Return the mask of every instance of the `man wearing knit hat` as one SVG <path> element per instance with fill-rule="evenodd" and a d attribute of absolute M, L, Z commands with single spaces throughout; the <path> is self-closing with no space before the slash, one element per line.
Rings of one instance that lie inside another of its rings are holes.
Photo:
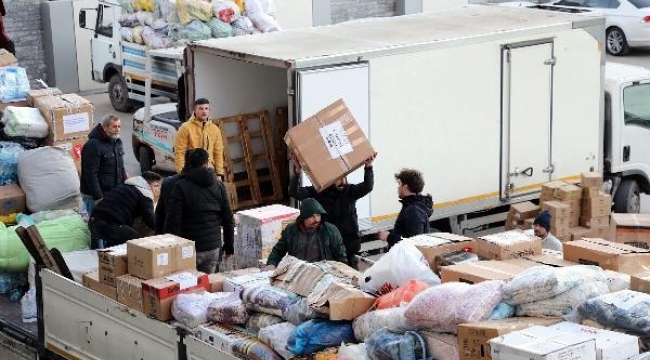
<path fill-rule="evenodd" d="M 542 211 L 535 219 L 533 225 L 534 235 L 542 239 L 542 248 L 550 250 L 558 251 L 562 252 L 563 250 L 562 243 L 555 237 L 550 233 L 551 223 L 551 214 L 547 211 Z"/>

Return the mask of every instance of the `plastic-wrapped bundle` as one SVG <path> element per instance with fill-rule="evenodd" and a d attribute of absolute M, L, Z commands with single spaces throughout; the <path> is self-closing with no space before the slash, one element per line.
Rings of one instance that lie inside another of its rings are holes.
<path fill-rule="evenodd" d="M 140 26 L 149 26 L 153 23 L 154 19 L 154 15 L 152 12 L 142 11 L 138 11 L 135 15 L 137 19 Z"/>
<path fill-rule="evenodd" d="M 504 281 L 486 281 L 474 285 L 452 282 L 432 287 L 418 294 L 406 308 L 405 317 L 419 328 L 426 328 L 455 333 L 458 324 L 465 323 L 478 322 L 487 319 L 495 307 L 502 300 Z"/>
<path fill-rule="evenodd" d="M 387 294 L 380 296 L 375 302 L 373 306 L 374 308 L 381 309 L 403 306 L 411 302 L 414 297 L 419 293 L 425 290 L 430 286 L 425 283 L 417 280 L 409 280 L 407 283 L 394 290 Z"/>
<path fill-rule="evenodd" d="M 261 313 L 251 314 L 246 324 L 246 330 L 251 333 L 257 335 L 260 329 L 277 324 L 285 322 L 283 318 L 276 316 L 268 314 Z"/>
<path fill-rule="evenodd" d="M 225 293 L 196 292 L 198 293 L 194 293 L 180 294 L 174 298 L 172 305 L 171 312 L 173 317 L 184 325 L 189 328 L 195 328 L 207 322 L 207 313 L 208 307 L 213 300 L 229 296 L 231 294 Z"/>
<path fill-rule="evenodd" d="M 49 132 L 49 126 L 39 109 L 28 107 L 20 107 L 8 106 L 4 111 L 0 121 L 4 124 L 3 130 L 6 135 L 10 137 L 46 138 Z"/>
<path fill-rule="evenodd" d="M 119 22 L 122 28 L 123 27 L 132 27 L 140 25 L 140 23 L 138 19 L 137 14 L 133 13 L 124 13 L 120 15 Z"/>
<path fill-rule="evenodd" d="M 516 311 L 516 307 L 512 305 L 508 304 L 504 302 L 500 302 L 493 310 L 488 319 L 491 320 L 499 320 L 509 318 L 514 316 Z"/>
<path fill-rule="evenodd" d="M 288 339 L 287 348 L 289 351 L 297 355 L 303 355 L 316 352 L 332 346 L 338 346 L 342 343 L 354 342 L 354 333 L 350 322 L 342 321 L 334 321 L 315 319 L 306 322 L 298 326 Z"/>
<path fill-rule="evenodd" d="M 455 360 L 459 359 L 458 344 L 458 337 L 452 334 L 432 332 L 428 331 L 423 331 L 418 333 L 423 337 L 427 345 L 428 355 L 432 358 L 438 360 Z"/>
<path fill-rule="evenodd" d="M 20 144 L 9 142 L 0 142 L 0 186 L 18 183 L 17 168 L 19 154 L 26 150 Z"/>
<path fill-rule="evenodd" d="M 209 28 L 210 26 L 212 37 L 217 38 L 233 37 L 233 27 L 229 24 L 222 21 L 216 18 L 212 18 L 208 23 Z"/>
<path fill-rule="evenodd" d="M 625 290 L 603 295 L 588 300 L 577 306 L 577 312 L 583 319 L 587 319 L 595 322 L 611 330 L 622 332 L 639 337 L 643 350 L 646 351 L 650 349 L 650 295 L 630 290 Z"/>
<path fill-rule="evenodd" d="M 249 287 L 244 289 L 242 293 L 242 298 L 248 310 L 265 313 L 278 316 L 282 316 L 285 309 L 293 303 L 299 300 L 299 296 L 279 288 L 268 285 L 263 285 L 261 286 Z"/>
<path fill-rule="evenodd" d="M 212 5 L 208 2 L 201 0 L 177 0 L 177 8 L 179 17 L 181 24 L 186 25 L 194 20 L 198 20 L 206 22 L 210 20 L 213 16 L 212 9 Z"/>
<path fill-rule="evenodd" d="M 120 28 L 120 34 L 125 41 L 129 42 L 133 42 L 133 34 L 132 30 L 134 30 L 130 27 L 126 27 L 124 26 Z"/>
<path fill-rule="evenodd" d="M 415 360 L 426 359 L 426 344 L 424 339 L 416 332 L 408 331 L 404 333 L 391 331 L 387 329 L 381 329 L 368 337 L 365 343 L 369 357 L 373 360 Z"/>
<path fill-rule="evenodd" d="M 269 346 L 256 339 L 240 339 L 233 342 L 232 347 L 233 354 L 236 356 L 251 360 L 282 360 L 282 358 Z"/>
<path fill-rule="evenodd" d="M 184 39 L 192 41 L 196 41 L 203 40 L 211 38 L 212 34 L 210 27 L 198 20 L 194 20 L 186 26 L 178 24 L 171 25 L 168 32 L 168 36 L 174 40 L 182 40 Z"/>
<path fill-rule="evenodd" d="M 245 16 L 241 16 L 232 22 L 233 31 L 235 36 L 239 36 L 252 34 L 255 32 L 255 28 L 253 24 L 249 18 Z"/>
<path fill-rule="evenodd" d="M 153 49 L 157 49 L 169 47 L 172 43 L 171 39 L 165 37 L 154 30 L 150 27 L 146 26 L 142 33 L 142 37 L 145 44 L 149 47 Z"/>
<path fill-rule="evenodd" d="M 256 28 L 265 33 L 268 32 L 272 32 L 281 30 L 278 22 L 274 18 L 269 15 L 263 14 L 258 14 L 254 15 L 247 15 Z"/>
<path fill-rule="evenodd" d="M 263 342 L 270 346 L 281 356 L 285 359 L 290 359 L 296 356 L 287 349 L 287 342 L 290 336 L 295 330 L 296 326 L 287 322 L 282 323 L 262 328 L 258 334 L 258 338 Z"/>
<path fill-rule="evenodd" d="M 231 23 L 235 20 L 241 15 L 239 7 L 234 2 L 226 0 L 211 0 L 212 7 L 215 18 L 227 23 Z"/>
<path fill-rule="evenodd" d="M 311 319 L 322 318 L 326 316 L 320 314 L 310 307 L 307 298 L 301 298 L 290 306 L 286 307 L 283 312 L 282 317 L 289 322 L 295 325 L 299 325 Z"/>
<path fill-rule="evenodd" d="M 44 221 L 36 225 L 44 240 L 49 249 L 55 247 L 63 253 L 88 248 L 90 241 L 90 235 L 87 224 L 83 221 L 79 215 L 76 214 L 48 221 Z M 0 223 L 0 269 L 7 271 L 27 271 L 29 263 L 30 255 L 15 232 L 15 227 L 5 227 L 5 225 Z"/>
<path fill-rule="evenodd" d="M 134 26 L 132 30 L 132 34 L 133 42 L 138 44 L 143 45 L 144 43 L 144 41 L 142 37 L 142 32 L 144 31 L 144 27 L 142 26 Z"/>
<path fill-rule="evenodd" d="M 134 10 L 137 11 L 142 11 L 153 12 L 155 7 L 154 6 L 154 0 L 133 0 L 132 5 Z"/>
<path fill-rule="evenodd" d="M 372 360 L 368 356 L 366 347 L 364 342 L 360 344 L 342 344 L 339 349 L 338 354 L 338 360 Z"/>
<path fill-rule="evenodd" d="M 586 282 L 577 286 L 574 288 L 552 298 L 531 303 L 524 304 L 517 306 L 516 312 L 517 316 L 539 317 L 561 317 L 569 314 L 580 304 L 586 300 L 605 294 L 610 293 L 610 289 L 607 282 L 602 281 L 596 281 L 592 282 Z"/>
<path fill-rule="evenodd" d="M 611 292 L 615 292 L 625 290 L 630 290 L 631 277 L 630 275 L 617 272 L 609 270 L 604 270 L 604 274 L 605 276 Z"/>
<path fill-rule="evenodd" d="M 512 305 L 519 305 L 549 299 L 567 291 L 585 282 L 596 281 L 607 281 L 604 272 L 600 267 L 584 265 L 575 265 L 577 266 L 563 267 L 558 268 L 541 266 L 530 268 L 514 277 L 504 288 L 504 301 Z"/>
<path fill-rule="evenodd" d="M 14 66 L 0 68 L 0 101 L 5 102 L 10 102 L 26 100 L 28 91 L 31 89 L 25 68 Z"/>
<path fill-rule="evenodd" d="M 404 331 L 413 329 L 413 327 L 404 316 L 405 309 L 407 308 L 402 307 L 398 308 L 391 308 L 372 311 L 366 313 L 356 318 L 353 322 L 353 329 L 356 339 L 361 342 L 365 341 L 370 335 L 380 329 L 385 328 L 397 331 Z"/>
<path fill-rule="evenodd" d="M 261 14 L 268 15 L 275 19 L 276 15 L 276 8 L 273 0 L 248 0 L 244 2 L 245 11 L 247 16 L 252 15 L 256 15 Z"/>
<path fill-rule="evenodd" d="M 23 272 L 10 272 L 0 271 L 0 294 L 4 294 L 8 293 L 12 290 L 21 288 L 28 284 L 27 279 L 27 273 Z"/>
<path fill-rule="evenodd" d="M 238 293 L 231 293 L 227 296 L 223 297 L 214 300 L 209 304 L 207 312 L 207 319 L 212 322 L 230 324 L 239 324 L 243 325 L 247 322 L 249 315 L 247 310 L 240 298 Z"/>

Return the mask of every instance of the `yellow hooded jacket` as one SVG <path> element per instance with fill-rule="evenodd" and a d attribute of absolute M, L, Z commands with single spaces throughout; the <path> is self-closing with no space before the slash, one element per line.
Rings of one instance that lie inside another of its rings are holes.
<path fill-rule="evenodd" d="M 185 164 L 185 152 L 189 149 L 202 148 L 208 152 L 210 167 L 214 168 L 219 175 L 224 175 L 224 160 L 223 153 L 224 147 L 220 130 L 212 121 L 202 122 L 197 119 L 192 115 L 179 129 L 176 135 L 174 148 L 176 172 L 180 173 Z"/>

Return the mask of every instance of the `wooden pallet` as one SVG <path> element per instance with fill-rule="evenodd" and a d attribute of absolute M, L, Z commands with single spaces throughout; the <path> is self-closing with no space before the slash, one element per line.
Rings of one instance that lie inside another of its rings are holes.
<path fill-rule="evenodd" d="M 273 139 L 269 125 L 269 116 L 267 111 L 238 115 L 216 120 L 222 133 L 222 138 L 224 142 L 225 174 L 225 181 L 233 184 L 236 190 L 236 205 L 232 208 L 234 210 L 271 203 L 283 199 L 282 187 L 277 166 Z"/>
<path fill-rule="evenodd" d="M 284 138 L 288 129 L 288 107 L 278 107 L 276 110 L 276 116 L 275 147 L 277 155 L 276 162 L 277 162 L 276 166 L 279 172 L 281 187 L 284 192 L 288 192 L 289 176 L 288 166 L 289 158 L 287 150 L 287 146 L 284 141 Z M 288 193 L 284 195 L 288 197 Z"/>

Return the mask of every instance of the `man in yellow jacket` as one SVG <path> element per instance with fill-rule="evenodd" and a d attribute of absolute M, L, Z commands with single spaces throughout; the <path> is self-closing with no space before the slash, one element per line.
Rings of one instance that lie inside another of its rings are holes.
<path fill-rule="evenodd" d="M 216 124 L 209 120 L 210 107 L 208 99 L 200 98 L 194 101 L 194 111 L 192 115 L 179 129 L 176 135 L 174 148 L 176 172 L 180 173 L 185 164 L 185 152 L 190 149 L 201 148 L 207 151 L 209 155 L 209 164 L 220 177 L 223 181 L 224 173 L 224 162 L 223 153 L 224 147 L 220 130 Z"/>

